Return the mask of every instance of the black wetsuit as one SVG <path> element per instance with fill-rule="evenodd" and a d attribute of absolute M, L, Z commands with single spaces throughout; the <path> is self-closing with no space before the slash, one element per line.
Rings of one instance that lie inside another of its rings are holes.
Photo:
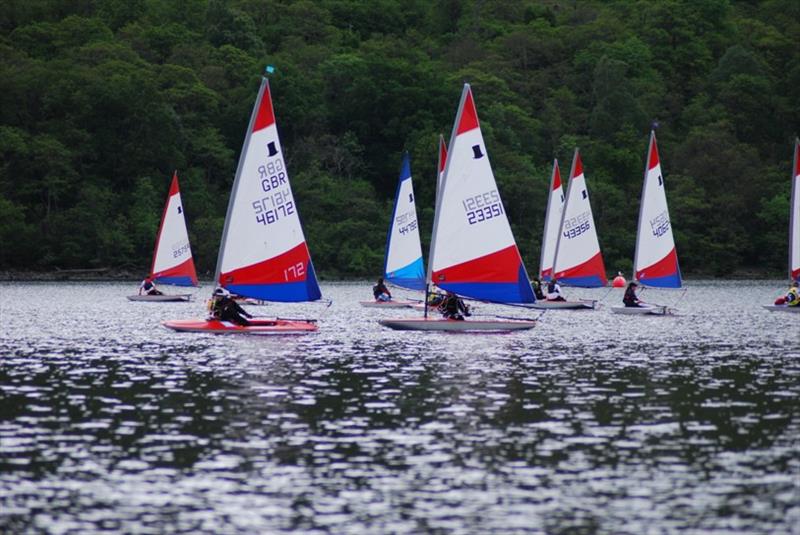
<path fill-rule="evenodd" d="M 248 319 L 253 317 L 243 309 L 233 298 L 226 296 L 221 297 L 217 297 L 212 309 L 213 316 L 222 321 L 228 321 L 235 324 L 244 326 L 249 325 Z"/>

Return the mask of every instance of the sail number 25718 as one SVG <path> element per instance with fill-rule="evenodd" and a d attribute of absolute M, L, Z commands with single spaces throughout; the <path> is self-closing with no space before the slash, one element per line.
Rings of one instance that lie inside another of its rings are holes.
<path fill-rule="evenodd" d="M 462 204 L 465 210 L 468 223 L 471 225 L 500 216 L 504 213 L 503 205 L 497 190 L 493 190 L 477 195 L 468 197 L 462 200 Z"/>

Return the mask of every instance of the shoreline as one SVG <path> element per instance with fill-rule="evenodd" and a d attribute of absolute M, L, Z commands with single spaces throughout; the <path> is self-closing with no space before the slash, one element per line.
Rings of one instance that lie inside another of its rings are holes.
<path fill-rule="evenodd" d="M 87 269 L 76 269 L 37 271 L 0 270 L 0 282 L 66 282 L 70 281 L 84 282 L 130 281 L 139 283 L 146 274 L 127 269 L 101 268 L 89 268 Z M 701 280 L 727 281 L 788 280 L 787 274 L 750 271 L 741 271 L 722 277 L 701 273 L 696 273 L 686 277 L 684 273 L 684 281 Z M 361 282 L 372 279 L 369 277 L 335 278 L 335 282 Z M 204 281 L 210 281 L 214 278 L 211 273 L 198 274 L 198 279 Z M 334 280 L 317 276 L 321 282 L 330 282 Z M 610 286 L 613 275 L 608 278 Z"/>

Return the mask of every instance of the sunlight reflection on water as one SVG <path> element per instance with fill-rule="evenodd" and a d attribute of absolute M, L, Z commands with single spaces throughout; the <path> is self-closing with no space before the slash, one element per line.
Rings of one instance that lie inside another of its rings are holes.
<path fill-rule="evenodd" d="M 160 321 L 201 315 L 208 288 L 198 290 L 196 303 L 130 303 L 124 298 L 136 285 L 115 283 L 2 284 L 2 320 L 0 380 L 0 531 L 88 532 L 92 531 L 159 532 L 511 533 L 790 532 L 800 523 L 798 443 L 800 439 L 800 317 L 761 310 L 782 287 L 781 283 L 691 283 L 686 294 L 648 291 L 643 298 L 678 305 L 678 317 L 640 318 L 612 315 L 608 307 L 621 299 L 622 290 L 573 290 L 572 294 L 604 300 L 600 311 L 545 313 L 533 331 L 495 336 L 397 332 L 380 327 L 375 319 L 415 313 L 361 308 L 357 302 L 369 295 L 369 284 L 327 284 L 322 289 L 334 305 L 305 304 L 250 307 L 255 314 L 321 317 L 319 334 L 271 338 L 178 334 L 162 328 Z M 478 304 L 475 313 L 536 317 L 540 313 Z"/>

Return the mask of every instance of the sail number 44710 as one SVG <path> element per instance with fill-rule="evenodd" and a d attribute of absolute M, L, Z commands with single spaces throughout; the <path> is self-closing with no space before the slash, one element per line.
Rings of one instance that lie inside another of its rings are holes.
<path fill-rule="evenodd" d="M 471 225 L 497 217 L 504 213 L 503 205 L 497 190 L 493 190 L 477 195 L 468 197 L 462 200 L 462 204 L 465 210 L 468 223 Z"/>

